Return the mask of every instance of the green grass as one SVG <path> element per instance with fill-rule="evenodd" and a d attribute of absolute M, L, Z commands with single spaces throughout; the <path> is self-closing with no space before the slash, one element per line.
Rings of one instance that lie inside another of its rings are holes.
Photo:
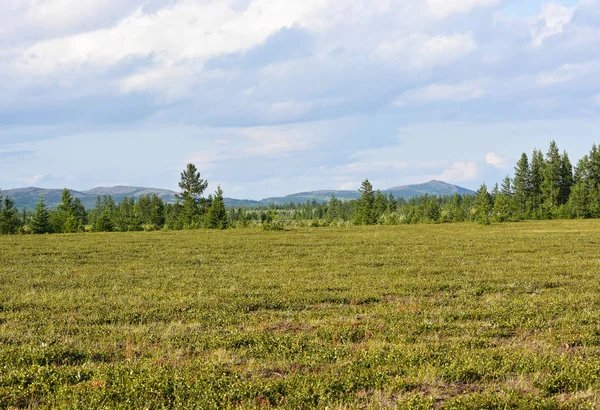
<path fill-rule="evenodd" d="M 269 408 L 446 408 L 450 409 L 479 408 L 582 409 L 600 407 L 600 221 L 550 221 L 484 227 L 470 224 L 300 229 L 281 232 L 242 230 L 0 237 L 0 408 Z"/>

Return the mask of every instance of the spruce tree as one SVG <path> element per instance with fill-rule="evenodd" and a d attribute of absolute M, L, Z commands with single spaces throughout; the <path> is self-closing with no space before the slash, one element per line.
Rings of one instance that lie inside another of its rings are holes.
<path fill-rule="evenodd" d="M 500 189 L 498 190 L 493 202 L 492 220 L 495 222 L 504 222 L 512 220 L 514 212 L 512 182 L 509 176 L 506 176 L 503 181 Z"/>
<path fill-rule="evenodd" d="M 80 209 L 76 209 L 72 195 L 69 190 L 65 188 L 62 193 L 61 203 L 57 207 L 56 212 L 53 212 L 51 216 L 51 221 L 53 232 L 60 233 L 74 233 L 82 230 L 83 219 L 75 213 L 80 213 Z"/>
<path fill-rule="evenodd" d="M 560 182 L 559 199 L 559 204 L 562 205 L 568 203 L 572 188 L 573 188 L 574 182 L 573 167 L 566 151 L 564 151 L 561 160 Z"/>
<path fill-rule="evenodd" d="M 35 209 L 34 214 L 31 221 L 31 229 L 34 234 L 42 234 L 51 233 L 52 229 L 50 221 L 50 213 L 47 208 L 45 204 L 44 198 L 42 195 Z"/>
<path fill-rule="evenodd" d="M 545 163 L 544 156 L 541 150 L 534 150 L 532 157 L 530 169 L 530 188 L 529 205 L 530 217 L 539 218 L 542 204 L 542 184 L 544 180 L 543 173 Z"/>
<path fill-rule="evenodd" d="M 375 199 L 373 205 L 373 217 L 376 221 L 385 213 L 388 208 L 387 196 L 383 193 L 381 191 L 377 190 L 375 194 Z"/>
<path fill-rule="evenodd" d="M 593 188 L 600 186 L 600 151 L 597 146 L 598 145 L 594 144 L 589 155 L 588 164 L 588 177 L 590 180 L 590 187 Z"/>
<path fill-rule="evenodd" d="M 358 208 L 357 223 L 362 224 L 369 225 L 373 225 L 376 221 L 374 213 L 375 192 L 372 185 L 367 178 L 366 180 L 362 182 L 361 188 L 359 190 L 361 196 L 358 202 Z"/>
<path fill-rule="evenodd" d="M 339 216 L 337 210 L 338 212 L 338 203 L 337 205 L 338 200 L 333 193 L 328 203 L 327 210 L 327 219 L 330 223 L 337 219 Z"/>
<path fill-rule="evenodd" d="M 513 186 L 515 206 L 519 213 L 519 219 L 526 216 L 528 204 L 530 202 L 531 190 L 531 178 L 529 162 L 527 154 L 523 153 L 515 168 L 515 173 Z"/>
<path fill-rule="evenodd" d="M 228 220 L 227 213 L 224 202 L 223 192 L 220 186 L 218 186 L 215 195 L 212 199 L 211 205 L 207 213 L 207 227 L 211 229 L 227 229 L 228 224 Z"/>
<path fill-rule="evenodd" d="M 0 234 L 16 234 L 21 226 L 18 209 L 15 207 L 15 203 L 10 197 L 5 197 L 2 201 L 2 196 L 0 196 Z"/>
<path fill-rule="evenodd" d="M 485 225 L 490 224 L 490 215 L 492 211 L 492 199 L 490 194 L 485 183 L 484 183 L 476 193 L 476 201 L 475 205 L 476 207 L 476 220 L 480 223 Z"/>
<path fill-rule="evenodd" d="M 589 216 L 588 201 L 588 196 L 589 196 L 587 184 L 585 180 L 581 180 L 573 186 L 569 199 L 568 205 L 569 213 L 571 218 L 586 218 Z"/>
<path fill-rule="evenodd" d="M 542 196 L 541 205 L 541 215 L 544 219 L 551 218 L 558 208 L 561 189 L 562 159 L 557 145 L 555 141 L 552 141 L 548 150 L 545 161 L 541 169 L 541 175 L 542 179 L 540 188 Z"/>

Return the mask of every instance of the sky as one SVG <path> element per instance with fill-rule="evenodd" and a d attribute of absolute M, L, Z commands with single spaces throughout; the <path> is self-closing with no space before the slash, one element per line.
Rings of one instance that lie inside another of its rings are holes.
<path fill-rule="evenodd" d="M 256 199 L 318 189 L 357 189 L 366 177 L 379 189 L 437 179 L 476 190 L 484 181 L 490 186 L 511 174 L 521 153 L 547 148 L 552 139 L 576 162 L 600 139 L 600 0 L 127 0 L 1 0 L 0 5 L 0 189 L 27 187 L 89 189 L 98 186 L 131 185 L 175 189 L 185 165 L 193 162 L 214 191 L 219 183 L 228 197 Z"/>

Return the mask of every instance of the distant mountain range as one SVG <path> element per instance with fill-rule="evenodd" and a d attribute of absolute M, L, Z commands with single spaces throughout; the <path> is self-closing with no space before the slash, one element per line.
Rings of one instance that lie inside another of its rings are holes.
<path fill-rule="evenodd" d="M 164 189 L 122 186 L 114 187 L 100 187 L 85 191 L 70 190 L 73 197 L 80 199 L 85 207 L 89 209 L 94 207 L 98 196 L 110 195 L 117 202 L 121 202 L 125 197 L 137 199 L 142 196 L 155 194 L 168 203 L 174 203 L 176 192 Z M 267 206 L 271 204 L 282 205 L 293 202 L 300 203 L 314 200 L 320 202 L 329 201 L 333 194 L 337 199 L 348 200 L 359 198 L 361 194 L 357 191 L 339 190 L 322 190 L 318 191 L 303 192 L 281 197 L 267 198 L 259 201 L 225 198 L 225 204 L 229 207 L 254 207 Z M 381 191 L 387 194 L 392 194 L 397 198 L 410 198 L 427 194 L 440 196 L 457 194 L 474 194 L 472 190 L 440 181 L 433 180 L 427 183 L 394 187 Z M 18 208 L 34 209 L 41 195 L 43 196 L 48 207 L 55 208 L 61 201 L 62 189 L 44 189 L 31 187 L 1 191 L 0 194 L 12 198 Z"/>

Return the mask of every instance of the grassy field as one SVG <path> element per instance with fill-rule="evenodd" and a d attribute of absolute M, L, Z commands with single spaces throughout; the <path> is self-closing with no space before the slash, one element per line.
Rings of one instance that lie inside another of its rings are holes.
<path fill-rule="evenodd" d="M 271 408 L 476 408 L 580 409 L 600 407 L 600 221 L 556 221 L 485 226 L 470 224 L 300 229 L 281 232 L 246 230 L 0 237 L 0 408 Z"/>

